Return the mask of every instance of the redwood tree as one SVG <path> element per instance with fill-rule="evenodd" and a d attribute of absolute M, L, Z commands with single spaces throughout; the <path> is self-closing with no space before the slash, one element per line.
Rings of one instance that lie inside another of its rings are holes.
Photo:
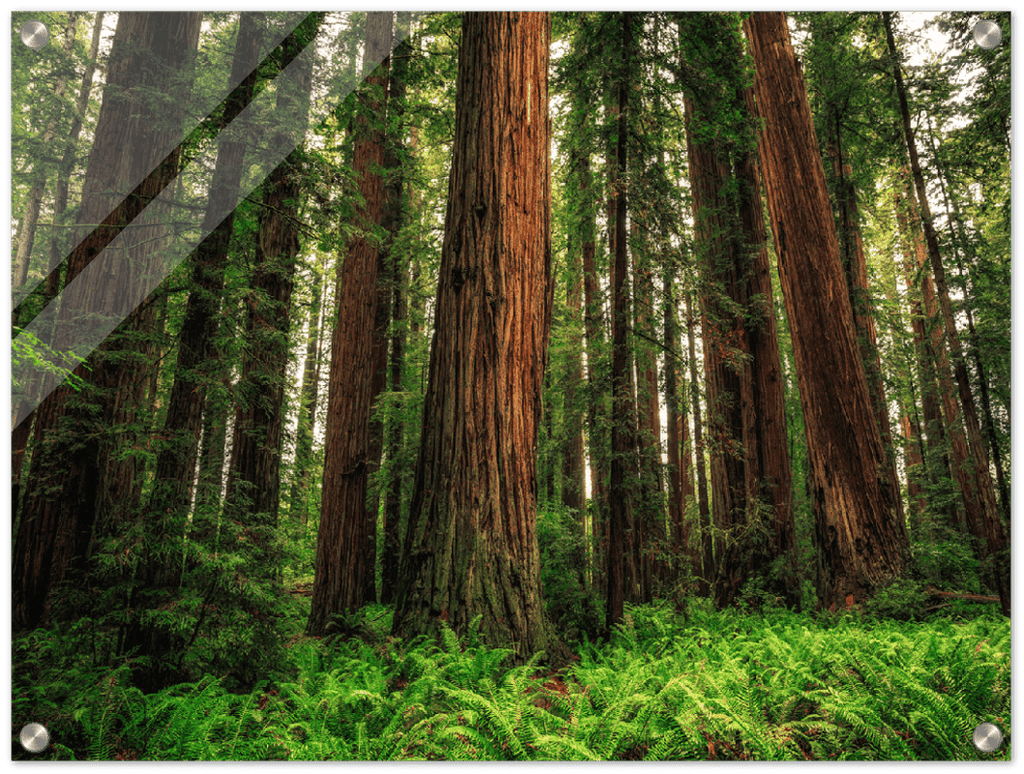
<path fill-rule="evenodd" d="M 513 647 L 522 657 L 554 646 L 542 605 L 536 522 L 536 450 L 542 403 L 541 397 L 551 317 L 550 188 L 548 85 L 550 22 L 547 13 L 465 13 L 460 46 L 453 153 L 431 356 L 414 490 L 397 597 L 394 632 L 404 636 L 437 632 L 443 621 L 463 635 L 476 616 L 482 616 L 478 631 L 490 645 Z"/>
<path fill-rule="evenodd" d="M 292 290 L 299 249 L 299 201 L 302 189 L 301 174 L 304 158 L 303 142 L 308 113 L 312 72 L 309 63 L 302 63 L 277 77 L 276 107 L 281 123 L 271 131 L 272 142 L 278 147 L 294 148 L 264 182 L 254 265 L 245 302 L 247 306 L 241 371 L 236 390 L 238 404 L 235 413 L 225 504 L 233 518 L 244 523 L 264 565 L 259 568 L 265 575 L 276 560 L 272 545 L 280 498 L 280 465 L 286 370 L 288 361 Z M 324 14 L 315 13 L 308 16 L 283 46 L 284 58 L 293 57 L 312 42 Z"/>
<path fill-rule="evenodd" d="M 1010 616 L 1010 594 L 1009 559 L 1001 517 L 997 505 L 979 420 L 962 347 L 956 327 L 944 268 L 929 206 L 926 188 L 910 118 L 909 108 L 889 12 L 883 12 L 882 17 L 892 64 L 904 135 L 916 192 L 918 205 L 941 315 L 942 330 L 949 353 L 958 390 L 959 406 L 946 406 L 947 423 L 952 429 L 959 420 L 958 415 L 961 408 L 970 456 L 969 480 L 961 483 L 968 518 L 968 525 L 979 546 L 982 556 L 995 555 L 995 578 L 1004 615 Z M 942 366 L 944 376 L 948 374 L 948 366 Z M 964 465 L 958 475 L 962 479 Z"/>
<path fill-rule="evenodd" d="M 375 545 L 370 538 L 376 524 L 376 513 L 372 524 L 366 508 L 368 468 L 373 463 L 370 418 L 373 399 L 380 389 L 377 335 L 379 240 L 376 231 L 384 219 L 385 191 L 381 171 L 385 148 L 383 132 L 385 97 L 393 22 L 391 12 L 368 13 L 364 61 L 383 62 L 366 77 L 354 128 L 355 145 L 354 165 L 364 204 L 360 210 L 361 230 L 338 269 L 338 318 L 332 341 L 322 500 L 312 605 L 307 631 L 312 635 L 323 635 L 333 615 L 358 609 L 369 600 L 375 564 Z"/>
<path fill-rule="evenodd" d="M 765 119 L 759 149 L 797 372 L 810 465 L 810 483 L 818 558 L 818 594 L 820 603 L 829 610 L 863 601 L 875 589 L 900 576 L 906 565 L 909 547 L 897 482 L 890 474 L 859 351 L 852 308 L 842 266 L 837 235 L 805 87 L 783 13 L 755 12 L 744 22 L 756 69 L 754 86 L 759 114 Z"/>
<path fill-rule="evenodd" d="M 91 355 L 89 363 L 75 371 L 85 384 L 78 396 L 67 382 L 57 387 L 37 408 L 35 449 L 14 551 L 13 606 L 15 626 L 36 626 L 45 615 L 49 590 L 65 579 L 72 568 L 85 571 L 88 546 L 97 522 L 130 514 L 139 489 L 135 473 L 136 457 L 120 455 L 114 445 L 124 444 L 133 418 L 133 404 L 148 368 L 134 334 L 145 330 L 152 307 L 144 303 Z M 66 259 L 67 277 L 54 343 L 61 350 L 83 324 L 121 313 L 121 302 L 168 234 L 162 225 L 136 230 L 129 251 L 137 269 L 110 278 L 94 272 L 73 283 L 123 228 L 176 177 L 180 155 L 180 145 L 161 159 L 157 150 L 181 139 L 181 114 L 174 106 L 184 105 L 184 91 L 176 93 L 181 98 L 154 104 L 146 98 L 170 76 L 180 78 L 198 43 L 201 13 L 127 13 L 120 13 L 107 69 L 107 83 L 83 186 L 82 204 L 77 219 L 85 236 Z M 144 181 L 125 197 L 124 183 L 138 180 Z"/>

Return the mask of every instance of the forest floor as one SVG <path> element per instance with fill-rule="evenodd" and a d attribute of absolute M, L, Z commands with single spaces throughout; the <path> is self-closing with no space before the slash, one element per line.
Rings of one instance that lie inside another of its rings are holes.
<path fill-rule="evenodd" d="M 15 641 L 14 724 L 34 720 L 48 725 L 54 743 L 36 759 L 120 760 L 710 760 L 1008 760 L 1010 756 L 1010 624 L 989 605 L 960 600 L 918 622 L 896 621 L 855 613 L 816 615 L 773 609 L 757 613 L 715 611 L 698 600 L 680 614 L 663 605 L 632 607 L 610 642 L 575 644 L 576 661 L 554 673 L 537 658 L 524 665 L 510 666 L 510 652 L 483 647 L 472 634 L 461 641 L 448 631 L 439 643 L 418 639 L 406 644 L 388 635 L 391 611 L 378 605 L 363 612 L 356 637 L 311 639 L 299 634 L 308 597 L 291 595 L 279 670 L 243 691 L 226 676 L 211 676 L 146 695 L 131 685 L 130 664 L 87 666 L 67 634 L 40 631 Z M 994 754 L 978 753 L 971 741 L 973 729 L 986 720 L 1000 727 L 1006 741 Z M 50 672 L 43 674 L 33 654 L 45 653 Z M 30 757 L 15 743 L 14 758 Z M 36 675 L 32 685 L 18 675 Z"/>

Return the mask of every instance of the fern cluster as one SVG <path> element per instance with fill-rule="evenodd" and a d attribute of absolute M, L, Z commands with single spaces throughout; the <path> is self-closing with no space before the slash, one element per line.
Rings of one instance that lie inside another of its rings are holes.
<path fill-rule="evenodd" d="M 764 616 L 692 606 L 682 616 L 661 605 L 632 608 L 610 642 L 583 645 L 573 666 L 555 674 L 540 667 L 538 659 L 512 667 L 509 651 L 484 647 L 473 632 L 463 640 L 446 630 L 439 642 L 420 638 L 406 644 L 382 634 L 362 640 L 293 640 L 288 672 L 248 693 L 230 693 L 223 678 L 207 678 L 145 696 L 123 683 L 127 669 L 74 673 L 74 686 L 50 706 L 32 692 L 15 700 L 15 723 L 48 706 L 56 743 L 49 755 L 94 759 L 263 760 L 820 760 L 853 759 L 911 760 L 1009 758 L 1009 743 L 987 757 L 974 749 L 970 732 L 985 720 L 1010 733 L 1010 632 L 1007 620 L 981 617 L 963 624 L 941 619 L 919 624 L 846 616 L 824 619 L 783 611 Z M 44 656 L 47 644 L 35 635 L 17 642 L 15 647 Z"/>

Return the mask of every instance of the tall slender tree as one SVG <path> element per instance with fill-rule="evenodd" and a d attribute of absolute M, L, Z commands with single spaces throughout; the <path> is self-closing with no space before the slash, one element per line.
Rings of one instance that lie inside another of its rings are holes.
<path fill-rule="evenodd" d="M 380 364 L 373 355 L 377 321 L 380 226 L 384 213 L 384 184 L 381 172 L 384 155 L 384 113 L 393 24 L 392 12 L 374 12 L 367 15 L 364 61 L 366 77 L 354 127 L 355 169 L 364 204 L 360 212 L 360 231 L 338 268 L 338 318 L 333 334 L 328 403 L 323 488 L 312 606 L 307 630 L 312 636 L 325 633 L 333 615 L 357 609 L 367 602 L 374 575 L 376 514 L 367 514 L 367 480 L 371 458 L 370 416 L 375 392 L 379 390 L 376 371 Z"/>
<path fill-rule="evenodd" d="M 247 307 L 241 368 L 235 391 L 238 401 L 233 424 L 233 436 L 224 505 L 234 519 L 246 525 L 264 565 L 259 569 L 262 574 L 272 574 L 277 565 L 273 542 L 279 507 L 282 436 L 286 371 L 288 365 L 292 294 L 299 249 L 299 203 L 302 193 L 301 177 L 305 154 L 303 145 L 310 103 L 311 63 L 307 58 L 277 77 L 276 107 L 280 122 L 271 132 L 274 145 L 293 149 L 264 182 L 253 270 L 245 303 Z M 282 46 L 282 57 L 288 61 L 313 42 L 324 14 L 309 14 Z"/>
<path fill-rule="evenodd" d="M 973 470 L 973 479 L 963 491 L 969 526 L 984 556 L 993 555 L 995 559 L 995 578 L 1003 614 L 1010 616 L 1009 557 L 1001 518 L 997 505 L 976 407 L 961 343 L 955 323 L 945 271 L 931 214 L 925 183 L 911 124 L 909 107 L 890 12 L 883 12 L 882 16 L 889 53 L 891 57 L 904 138 L 909 159 L 931 269 L 941 312 L 942 329 L 952 362 Z M 947 414 L 947 424 L 951 425 L 959 419 Z"/>

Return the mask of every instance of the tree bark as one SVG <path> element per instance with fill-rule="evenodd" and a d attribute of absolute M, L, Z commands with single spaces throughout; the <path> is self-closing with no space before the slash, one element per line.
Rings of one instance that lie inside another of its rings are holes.
<path fill-rule="evenodd" d="M 688 354 L 688 362 L 690 381 L 690 396 L 693 408 L 694 424 L 694 446 L 695 466 L 697 477 L 697 491 L 702 567 L 698 585 L 699 593 L 703 596 L 708 596 L 711 591 L 711 583 L 715 576 L 715 561 L 708 494 L 702 414 L 700 400 L 695 343 L 695 333 L 696 321 L 692 309 L 691 293 L 687 291 L 684 295 L 687 324 Z"/>
<path fill-rule="evenodd" d="M 290 516 L 305 526 L 308 522 L 308 500 L 311 472 L 313 439 L 316 427 L 317 402 L 319 394 L 319 363 L 321 336 L 321 312 L 323 305 L 323 289 L 325 262 L 322 258 L 312 270 L 312 298 L 310 306 L 307 340 L 296 434 L 296 449 L 293 478 L 290 497 Z"/>
<path fill-rule="evenodd" d="M 248 306 L 239 381 L 236 387 L 237 402 L 225 498 L 225 512 L 242 524 L 255 547 L 258 568 L 255 574 L 273 578 L 280 562 L 273 545 L 280 499 L 280 470 L 286 374 L 290 349 L 291 300 L 299 248 L 299 202 L 303 194 L 304 136 L 310 101 L 311 67 L 307 64 L 282 73 L 276 80 L 276 109 L 284 119 L 271 140 L 276 146 L 294 148 L 269 176 L 263 186 L 262 205 L 259 209 L 256 254 L 249 287 L 244 302 Z M 289 37 L 283 58 L 295 58 L 315 37 L 324 14 L 315 13 L 306 17 L 298 34 Z"/>
<path fill-rule="evenodd" d="M 333 615 L 356 610 L 372 599 L 368 593 L 374 581 L 376 520 L 367 513 L 367 478 L 374 463 L 370 424 L 373 400 L 382 388 L 377 371 L 380 366 L 377 342 L 377 307 L 381 301 L 378 286 L 380 242 L 373 232 L 383 220 L 385 200 L 384 182 L 380 172 L 384 158 L 384 115 L 393 23 L 391 12 L 374 12 L 367 16 L 365 60 L 381 63 L 366 79 L 354 127 L 356 173 L 365 205 L 358 211 L 363 230 L 351 245 L 338 274 L 338 319 L 333 335 L 326 434 L 323 488 L 312 606 L 307 632 L 311 635 L 324 635 Z"/>
<path fill-rule="evenodd" d="M 436 634 L 443 622 L 463 636 L 476 616 L 482 616 L 478 631 L 489 645 L 513 648 L 522 658 L 557 645 L 544 618 L 536 531 L 536 448 L 542 407 L 541 392 L 551 320 L 550 187 L 548 85 L 550 21 L 547 13 L 466 13 L 459 55 L 454 145 L 431 357 L 415 483 L 394 624 L 396 635 Z"/>
<path fill-rule="evenodd" d="M 841 147 L 838 143 L 833 165 L 838 182 L 836 195 L 841 216 L 840 229 L 842 235 L 840 241 L 854 316 L 854 321 L 869 388 L 884 446 L 888 450 L 892 448 L 892 435 L 877 343 L 877 332 L 868 283 L 867 266 L 860 229 L 859 212 L 855 190 L 851 179 L 852 167 L 843 161 Z"/>
<path fill-rule="evenodd" d="M 224 277 L 234 221 L 233 211 L 220 221 L 221 213 L 210 206 L 202 227 L 210 233 L 196 249 L 191 259 L 193 288 L 187 300 L 178 342 L 176 366 L 161 441 L 158 447 L 155 478 L 148 508 L 156 542 L 169 535 L 183 536 L 191 503 L 191 492 L 208 385 L 219 376 L 222 367 L 216 358 L 216 340 L 219 335 Z M 241 13 L 239 22 L 230 83 L 238 83 L 242 87 L 233 91 L 225 105 L 221 126 L 228 126 L 253 99 L 264 23 L 259 14 Z M 245 143 L 224 141 L 219 143 L 210 196 L 212 202 L 238 196 L 243 170 Z"/>
<path fill-rule="evenodd" d="M 86 382 L 82 392 L 71 401 L 74 390 L 65 383 L 52 392 L 37 410 L 35 447 L 24 509 L 14 551 L 13 615 L 15 628 L 34 627 L 45 618 L 48 594 L 74 568 L 84 572 L 87 549 L 96 523 L 131 508 L 135 458 L 118 459 L 126 440 L 119 431 L 131 420 L 132 400 L 149 365 L 139 362 L 137 345 L 130 333 L 144 328 L 149 312 L 145 303 L 89 357 L 91 368 L 81 366 L 74 372 Z M 185 68 L 198 42 L 201 13 L 124 13 L 119 15 L 107 73 L 107 83 L 83 188 L 83 204 L 77 219 L 88 235 L 68 257 L 67 276 L 56 345 L 64 349 L 65 330 L 86 310 L 98 316 L 113 314 L 136 273 L 127 272 L 113 280 L 94 276 L 89 286 L 71 282 L 147 203 L 176 177 L 180 147 L 164 158 L 152 158 L 152 149 L 166 146 L 179 118 L 168 105 L 183 104 L 183 99 L 154 106 L 143 98 L 152 88 L 168 89 L 147 79 Z M 162 226 L 137 231 L 142 242 L 135 257 L 141 264 L 166 235 L 142 232 L 164 231 Z M 126 199 L 116 191 L 116 180 L 146 178 Z M 111 99 L 115 93 L 127 94 L 127 99 Z"/>
<path fill-rule="evenodd" d="M 917 372 L 921 391 L 929 473 L 933 486 L 938 486 L 944 481 L 959 481 L 950 453 L 962 461 L 967 457 L 966 443 L 961 433 L 947 442 L 948 432 L 942 417 L 944 405 L 955 405 L 955 398 L 952 393 L 952 381 L 947 374 L 945 380 L 941 378 L 941 363 L 948 365 L 941 339 L 941 331 L 933 324 L 937 317 L 934 287 L 929 273 L 922 270 L 927 264 L 926 248 L 917 221 L 912 189 L 908 188 L 905 208 L 900 197 L 896 195 L 896 215 L 899 228 L 904 237 L 904 261 L 902 269 L 906 285 L 910 292 L 911 327 L 914 335 Z M 944 511 L 950 526 L 959 529 L 966 529 L 966 522 L 963 509 L 951 503 Z"/>
<path fill-rule="evenodd" d="M 819 561 L 818 594 L 821 605 L 832 610 L 864 601 L 874 590 L 902 575 L 910 552 L 897 483 L 888 474 L 888 464 L 871 402 L 857 341 L 822 164 L 806 92 L 783 13 L 754 12 L 744 23 L 756 69 L 754 85 L 758 109 L 765 122 L 759 148 L 800 388 L 810 465 L 810 481 Z"/>
<path fill-rule="evenodd" d="M 104 12 L 97 12 L 94 23 L 94 29 L 89 54 L 89 60 L 86 64 L 64 153 L 58 168 L 55 189 L 52 223 L 60 225 L 67 207 L 69 180 L 74 164 L 76 146 L 82 127 L 82 120 L 92 88 Z M 35 412 L 31 412 L 12 432 L 12 490 L 12 516 L 16 518 L 20 504 L 21 476 L 26 447 L 30 438 Z M 56 296 L 60 288 L 60 272 L 47 273 L 44 289 L 44 307 Z M 63 242 L 58 229 L 53 229 L 50 240 L 50 266 L 58 265 L 62 256 Z M 44 344 L 51 344 L 52 331 L 42 337 Z M 24 228 L 19 223 L 19 247 Z"/>
<path fill-rule="evenodd" d="M 610 504 L 607 557 L 606 627 L 609 631 L 622 621 L 626 597 L 632 599 L 636 593 L 636 567 L 632 564 L 638 470 L 636 465 L 635 406 L 632 385 L 628 329 L 630 321 L 628 264 L 626 175 L 628 155 L 627 137 L 628 131 L 631 53 L 633 34 L 631 13 L 622 13 L 622 60 L 618 88 L 616 163 L 613 177 L 615 198 L 614 231 L 614 251 L 612 271 L 612 361 L 611 380 L 613 413 L 609 496 Z"/>
<path fill-rule="evenodd" d="M 780 575 L 770 580 L 773 590 L 791 604 L 799 603 L 799 578 L 795 564 L 795 532 L 791 465 L 786 422 L 784 382 L 778 340 L 778 332 L 761 193 L 761 180 L 755 150 L 741 155 L 737 167 L 737 176 L 740 182 L 740 219 L 745 243 L 752 252 L 747 281 L 749 286 L 745 328 L 751 360 L 751 407 L 752 419 L 749 432 L 747 484 L 748 498 L 757 500 L 770 510 L 763 517 L 768 523 L 768 540 L 759 554 L 756 548 L 747 567 L 747 575 L 757 573 L 759 564 L 782 558 Z M 754 113 L 753 92 L 745 88 L 744 95 L 748 110 Z"/>
<path fill-rule="evenodd" d="M 583 280 L 582 263 L 582 253 L 587 244 L 578 239 L 571 243 L 569 252 L 571 264 L 566 293 L 567 305 L 567 322 L 573 332 L 570 342 L 570 353 L 567 359 L 563 400 L 563 412 L 562 485 L 561 500 L 563 505 L 577 513 L 581 523 L 585 528 L 586 514 L 586 496 L 584 478 L 583 410 L 581 405 L 583 336 L 582 329 Z M 582 163 L 580 155 L 574 155 L 573 166 L 575 177 L 582 174 Z"/>
<path fill-rule="evenodd" d="M 969 526 L 980 547 L 983 556 L 993 554 L 995 563 L 994 574 L 1004 616 L 1010 616 L 1010 574 L 1008 548 L 989 470 L 989 466 L 963 351 L 955 324 L 945 272 L 927 198 L 927 193 L 911 125 L 909 109 L 889 12 L 882 12 L 889 53 L 892 58 L 894 78 L 902 121 L 904 137 L 909 157 L 932 272 L 937 292 L 946 342 L 953 365 L 973 469 L 973 480 L 964 492 L 967 503 Z M 947 414 L 947 425 L 956 421 Z"/>
<path fill-rule="evenodd" d="M 984 420 L 984 430 L 988 443 L 988 449 L 992 455 L 999 492 L 999 502 L 1003 519 L 1010 520 L 1010 490 L 1006 478 L 1000 445 L 997 437 L 989 393 L 989 383 L 978 344 L 967 277 L 959 251 L 954 249 L 960 278 L 968 329 L 969 348 L 978 376 L 978 383 Z M 939 162 L 939 150 L 933 147 L 933 156 L 939 173 L 938 180 L 947 211 L 947 222 L 952 242 L 956 244 L 958 234 L 960 243 L 966 249 L 971 244 L 965 236 L 963 219 L 957 199 L 947 192 L 947 172 Z M 969 255 L 974 252 L 971 248 Z"/>
<path fill-rule="evenodd" d="M 389 72 L 388 98 L 389 126 L 384 166 L 388 171 L 386 229 L 389 235 L 388 248 L 388 268 L 391 287 L 391 313 L 394 324 L 392 329 L 388 387 L 392 394 L 393 409 L 388 417 L 385 452 L 389 467 L 386 484 L 382 531 L 383 539 L 381 562 L 381 603 L 393 604 L 398 580 L 401 547 L 400 530 L 402 485 L 405 478 L 400 461 L 403 455 L 404 418 L 398 410 L 404 405 L 404 360 L 406 356 L 407 339 L 405 331 L 408 315 L 408 266 L 395 248 L 398 236 L 404 224 L 409 200 L 406 190 L 406 176 L 400 160 L 405 134 L 406 81 L 408 76 L 408 61 L 413 51 L 409 41 L 411 12 L 399 12 L 394 36 L 399 40 Z"/>
<path fill-rule="evenodd" d="M 688 428 L 685 396 L 681 399 L 677 371 L 677 360 L 681 361 L 678 351 L 679 342 L 677 310 L 673 279 L 674 269 L 668 266 L 663 274 L 665 355 L 664 362 L 664 371 L 666 414 L 668 481 L 668 501 L 669 523 L 671 531 L 670 544 L 676 570 L 681 573 L 685 562 L 693 578 L 700 578 L 702 569 L 699 547 L 695 544 L 691 545 L 691 524 L 686 518 L 686 499 L 694 493 L 689 474 Z"/>

